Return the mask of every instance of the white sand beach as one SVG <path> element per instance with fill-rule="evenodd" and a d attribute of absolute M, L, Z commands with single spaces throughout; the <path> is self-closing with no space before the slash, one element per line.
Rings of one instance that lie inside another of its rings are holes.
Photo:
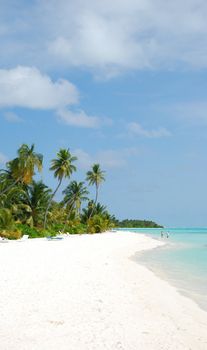
<path fill-rule="evenodd" d="M 162 243 L 139 234 L 123 232 L 111 232 L 103 234 L 87 235 L 76 235 L 70 236 L 61 241 L 49 241 L 42 239 L 36 239 L 23 242 L 13 242 L 0 245 L 0 350 L 91 350 L 114 349 L 139 350 L 207 350 L 207 314 L 203 311 L 191 300 L 181 295 L 167 282 L 157 277 L 149 270 L 135 262 L 131 257 L 138 251 L 145 249 L 150 249 Z"/>

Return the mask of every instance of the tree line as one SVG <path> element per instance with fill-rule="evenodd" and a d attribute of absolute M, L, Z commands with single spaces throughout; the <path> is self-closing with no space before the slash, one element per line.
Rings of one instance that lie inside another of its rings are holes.
<path fill-rule="evenodd" d="M 129 228 L 162 228 L 164 227 L 158 224 L 153 221 L 147 220 L 141 220 L 129 219 L 125 219 L 120 221 L 119 220 L 115 220 L 114 222 L 116 227 Z"/>
<path fill-rule="evenodd" d="M 17 157 L 7 162 L 5 168 L 0 170 L 0 235 L 11 239 L 19 238 L 24 234 L 29 234 L 30 237 L 41 237 L 49 235 L 55 235 L 59 231 L 63 232 L 76 233 L 91 232 L 89 233 L 101 232 L 113 227 L 114 217 L 110 215 L 106 207 L 98 202 L 99 190 L 100 186 L 105 180 L 105 171 L 102 170 L 99 164 L 93 164 L 86 174 L 85 180 L 80 182 L 75 180 L 70 181 L 71 175 L 77 171 L 76 164 L 77 158 L 71 154 L 69 149 L 60 149 L 55 158 L 51 160 L 50 166 L 50 170 L 57 181 L 56 189 L 52 190 L 42 181 L 36 181 L 35 176 L 37 172 L 41 173 L 43 166 L 43 155 L 35 151 L 35 145 L 22 144 L 17 151 Z M 62 190 L 62 199 L 59 203 L 54 199 L 61 187 L 64 179 L 69 181 L 67 187 Z M 95 199 L 89 199 L 89 186 L 95 186 Z"/>

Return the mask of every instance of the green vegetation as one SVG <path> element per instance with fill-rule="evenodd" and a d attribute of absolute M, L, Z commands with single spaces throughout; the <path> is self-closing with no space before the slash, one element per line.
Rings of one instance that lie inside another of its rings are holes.
<path fill-rule="evenodd" d="M 72 157 L 69 151 L 69 150 L 64 149 L 60 149 L 60 150 L 57 154 L 57 159 L 52 159 L 51 164 L 50 170 L 54 171 L 54 177 L 59 179 L 58 180 L 58 184 L 55 190 L 52 194 L 48 202 L 48 203 L 45 214 L 44 221 L 44 228 L 46 228 L 48 211 L 51 205 L 53 199 L 58 190 L 61 185 L 63 178 L 70 178 L 71 175 L 73 171 L 76 171 L 76 167 L 72 164 L 76 159 L 76 157 Z"/>
<path fill-rule="evenodd" d="M 156 223 L 152 221 L 144 220 L 140 220 L 126 219 L 121 221 L 115 220 L 114 219 L 114 223 L 116 227 L 129 228 L 163 228 L 163 226 L 159 225 Z"/>
<path fill-rule="evenodd" d="M 135 227 L 158 228 L 163 226 L 158 225 L 152 221 L 140 220 L 128 220 L 118 221 L 115 217 L 110 214 L 105 206 L 98 202 L 99 188 L 103 181 L 105 181 L 105 173 L 101 168 L 99 164 L 94 164 L 86 174 L 86 181 L 89 186 L 95 186 L 95 200 L 89 198 L 89 191 L 85 182 L 70 181 L 62 192 L 62 201 L 58 203 L 55 199 L 55 195 L 61 187 L 64 178 L 69 181 L 72 174 L 77 170 L 74 164 L 78 158 L 71 155 L 69 149 L 60 149 L 56 158 L 52 159 L 50 169 L 53 173 L 54 177 L 58 180 L 56 188 L 53 190 L 41 181 L 35 181 L 35 171 L 41 172 L 43 167 L 43 158 L 42 154 L 36 153 L 34 144 L 30 147 L 24 143 L 17 151 L 17 157 L 7 163 L 5 169 L 0 169 L 0 236 L 12 239 L 18 239 L 25 233 L 31 238 L 53 236 L 60 232 L 68 232 L 72 234 L 93 233 L 103 232 L 114 227 L 126 227 L 131 228 Z"/>
<path fill-rule="evenodd" d="M 84 181 L 78 182 L 74 180 L 68 183 L 66 188 L 62 190 L 63 198 L 60 203 L 55 201 L 55 195 L 61 187 L 63 179 L 69 180 L 72 174 L 77 170 L 74 164 L 77 158 L 71 155 L 69 149 L 60 149 L 56 158 L 51 161 L 50 171 L 52 171 L 54 176 L 58 180 L 56 188 L 53 190 L 41 181 L 35 181 L 35 172 L 41 172 L 43 165 L 43 158 L 42 154 L 36 153 L 34 144 L 30 147 L 24 143 L 17 151 L 17 157 L 7 163 L 5 169 L 0 169 L 0 236 L 12 239 L 17 239 L 26 233 L 30 238 L 50 236 L 56 235 L 59 231 L 73 234 L 102 232 L 113 227 L 114 217 L 111 216 L 104 205 L 98 203 L 98 196 L 100 185 L 105 179 L 104 173 L 99 164 L 94 164 L 91 169 L 86 173 L 86 180 L 89 185 L 95 185 L 96 192 L 94 201 L 88 197 L 89 193 L 88 189 Z M 85 207 L 81 208 L 84 203 Z"/>
<path fill-rule="evenodd" d="M 18 155 L 19 156 L 7 163 L 7 170 L 1 170 L 2 177 L 5 181 L 1 181 L 0 196 L 7 192 L 16 185 L 23 184 L 27 185 L 31 183 L 34 175 L 35 169 L 36 167 L 40 172 L 42 169 L 42 163 L 43 159 L 42 155 L 34 152 L 34 145 L 32 145 L 30 149 L 29 146 L 24 143 L 18 150 Z"/>
<path fill-rule="evenodd" d="M 95 164 L 92 166 L 92 170 L 88 171 L 87 174 L 86 180 L 88 181 L 89 185 L 95 185 L 96 191 L 95 201 L 94 201 L 92 210 L 90 216 L 90 218 L 93 214 L 95 209 L 96 203 L 97 205 L 98 195 L 99 187 L 102 182 L 105 181 L 104 173 L 105 172 L 100 169 L 100 165 L 99 164 Z"/>

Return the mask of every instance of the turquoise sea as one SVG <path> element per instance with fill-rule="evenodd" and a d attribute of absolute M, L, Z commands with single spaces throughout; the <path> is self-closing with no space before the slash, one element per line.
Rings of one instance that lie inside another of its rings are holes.
<path fill-rule="evenodd" d="M 207 311 L 207 228 L 176 228 L 154 229 L 147 229 L 137 228 L 135 229 L 125 229 L 128 231 L 141 232 L 152 237 L 166 242 L 167 244 L 163 247 L 137 254 L 136 259 L 161 277 L 166 279 L 180 291 L 180 292 L 196 301 L 199 306 Z M 161 237 L 161 230 L 164 234 L 164 237 Z M 169 237 L 167 238 L 165 233 L 169 233 Z"/>

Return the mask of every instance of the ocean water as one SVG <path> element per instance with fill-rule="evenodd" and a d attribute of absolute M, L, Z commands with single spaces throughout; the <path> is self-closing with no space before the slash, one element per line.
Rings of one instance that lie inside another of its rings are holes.
<path fill-rule="evenodd" d="M 136 229 L 127 229 L 128 231 L 141 232 L 152 237 L 167 242 L 165 246 L 141 253 L 137 253 L 136 259 L 161 277 L 166 279 L 173 285 L 183 294 L 191 298 L 203 309 L 207 310 L 207 228 L 189 228 L 145 229 L 138 228 Z M 161 231 L 164 231 L 164 237 L 161 239 Z M 169 238 L 165 237 L 167 232 L 169 233 Z"/>

